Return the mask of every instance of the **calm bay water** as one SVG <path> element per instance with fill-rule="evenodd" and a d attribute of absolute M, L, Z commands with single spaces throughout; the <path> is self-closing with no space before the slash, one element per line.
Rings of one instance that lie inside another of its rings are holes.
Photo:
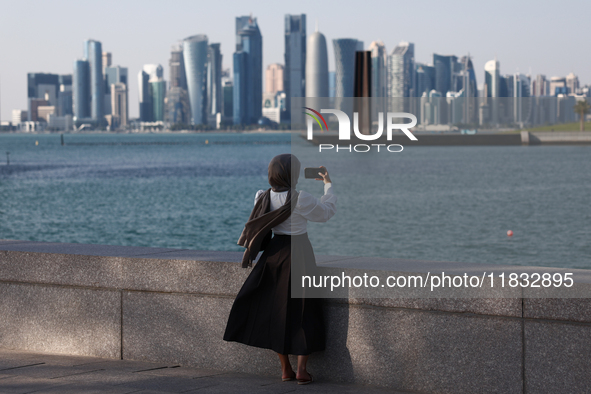
<path fill-rule="evenodd" d="M 335 154 L 319 157 L 305 141 L 286 134 L 205 134 L 65 135 L 66 146 L 61 146 L 59 135 L 0 135 L 0 239 L 7 239 L 240 251 L 236 241 L 250 212 L 256 190 L 268 188 L 266 174 L 268 162 L 274 155 L 294 151 L 305 166 L 326 165 L 331 173 L 339 200 L 337 215 L 327 223 L 309 225 L 309 233 L 316 252 L 320 254 L 359 255 L 446 261 L 591 268 L 591 147 L 406 147 L 402 153 L 385 155 L 355 154 L 349 158 Z M 303 179 L 297 187 L 320 196 L 322 183 Z M 5 151 L 10 151 L 10 166 L 5 161 Z M 515 232 L 512 238 L 506 236 L 507 229 Z"/>

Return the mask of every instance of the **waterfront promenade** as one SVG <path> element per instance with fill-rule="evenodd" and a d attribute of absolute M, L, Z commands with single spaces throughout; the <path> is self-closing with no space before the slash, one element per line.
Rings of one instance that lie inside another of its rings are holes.
<path fill-rule="evenodd" d="M 90 394 L 98 393 L 121 394 L 209 393 L 322 393 L 333 394 L 362 393 L 375 394 L 398 393 L 390 390 L 352 384 L 342 384 L 318 381 L 301 387 L 296 381 L 282 382 L 279 377 L 261 376 L 249 374 L 228 372 L 199 368 L 191 368 L 172 363 L 156 363 L 139 361 L 117 360 L 93 357 L 60 355 L 8 350 L 0 348 L 0 393 L 5 394 L 13 393 L 18 394 L 32 393 L 39 394 Z"/>
<path fill-rule="evenodd" d="M 249 383 L 258 390 L 318 390 L 322 392 L 348 392 L 338 387 L 378 387 L 389 391 L 424 393 L 563 393 L 586 392 L 591 385 L 591 366 L 588 361 L 591 350 L 591 307 L 587 298 L 567 299 L 527 298 L 520 291 L 514 298 L 361 298 L 352 293 L 346 298 L 327 300 L 325 307 L 327 326 L 326 351 L 311 355 L 308 367 L 318 382 L 302 387 L 277 382 L 280 371 L 276 355 L 269 351 L 222 341 L 222 335 L 233 299 L 250 270 L 240 269 L 241 253 L 180 249 L 49 243 L 0 239 L 0 349 L 16 350 L 11 357 L 1 353 L 0 384 L 37 379 L 64 380 L 79 379 L 92 387 L 94 378 L 115 379 L 124 371 L 122 387 L 148 393 L 151 385 L 169 378 L 157 374 L 178 373 L 178 392 L 184 391 L 183 384 L 204 384 L 203 391 L 217 383 L 237 387 L 236 392 L 249 392 Z M 385 270 L 394 275 L 423 275 L 444 268 L 448 275 L 492 269 L 492 265 L 358 257 L 317 256 L 319 265 L 329 273 Z M 586 290 L 591 283 L 591 275 L 588 270 L 571 270 Z M 51 368 L 72 368 L 53 376 Z M 521 270 L 541 270 L 541 267 L 512 267 Z M 152 379 L 146 386 L 131 379 Z M 66 358 L 27 353 L 63 354 Z M 91 363 L 77 357 L 99 357 Z M 35 357 L 50 357 L 49 361 L 34 361 Z M 24 356 L 30 366 L 18 365 Z M 106 366 L 97 368 L 99 361 Z"/>

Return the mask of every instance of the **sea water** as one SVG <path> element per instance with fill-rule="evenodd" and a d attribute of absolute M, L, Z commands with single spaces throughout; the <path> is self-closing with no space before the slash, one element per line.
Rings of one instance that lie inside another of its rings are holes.
<path fill-rule="evenodd" d="M 328 223 L 309 223 L 309 234 L 316 253 L 323 254 L 560 267 L 591 268 L 591 146 L 534 146 L 404 147 L 403 152 L 372 155 L 339 153 L 320 157 L 312 153 L 317 148 L 287 134 L 206 133 L 186 134 L 65 134 L 63 147 L 59 134 L 0 134 L 0 239 L 161 247 L 232 251 L 244 250 L 235 244 L 252 208 L 255 191 L 268 188 L 267 165 L 275 154 L 294 152 L 300 156 L 303 167 L 324 165 L 328 168 L 338 200 L 338 212 Z M 298 188 L 321 197 L 323 183 L 301 177 Z M 7 166 L 5 152 L 10 152 Z"/>

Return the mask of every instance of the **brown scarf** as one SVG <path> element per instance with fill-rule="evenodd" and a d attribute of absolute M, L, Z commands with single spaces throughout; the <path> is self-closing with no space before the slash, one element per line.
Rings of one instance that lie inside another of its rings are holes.
<path fill-rule="evenodd" d="M 250 267 L 260 251 L 264 249 L 272 237 L 272 233 L 271 229 L 286 220 L 292 213 L 297 203 L 299 193 L 294 190 L 298 180 L 301 164 L 295 155 L 287 154 L 283 154 L 274 157 L 269 164 L 268 173 L 269 183 L 272 187 L 264 192 L 258 199 L 253 209 L 242 233 L 238 241 L 238 245 L 245 247 L 242 263 L 243 268 Z M 287 191 L 287 198 L 285 204 L 279 208 L 273 211 L 270 210 L 270 191 L 281 192 Z"/>

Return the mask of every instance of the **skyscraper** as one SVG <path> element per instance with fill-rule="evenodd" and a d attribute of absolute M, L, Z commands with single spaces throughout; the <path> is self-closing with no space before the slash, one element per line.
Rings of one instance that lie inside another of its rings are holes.
<path fill-rule="evenodd" d="M 372 97 L 371 64 L 371 51 L 356 51 L 355 64 L 354 96 L 355 97 Z"/>
<path fill-rule="evenodd" d="M 119 82 L 110 85 L 111 91 L 111 100 L 112 114 L 118 121 L 118 125 L 122 127 L 127 126 L 128 120 L 128 93 L 127 84 Z"/>
<path fill-rule="evenodd" d="M 224 116 L 223 118 L 225 122 L 233 122 L 233 99 L 234 101 L 233 92 L 233 83 L 229 78 L 223 82 L 223 108 Z"/>
<path fill-rule="evenodd" d="M 572 72 L 566 76 L 566 84 L 569 92 L 567 93 L 572 94 L 576 94 L 579 88 L 579 80 L 577 76 L 573 73 Z"/>
<path fill-rule="evenodd" d="M 233 111 L 233 121 L 235 125 L 246 124 L 247 122 L 247 79 L 248 81 L 247 72 L 247 53 L 242 51 L 238 51 L 233 54 L 233 70 L 234 74 L 233 83 L 233 103 L 232 107 Z M 262 112 L 262 105 L 261 107 L 261 114 Z"/>
<path fill-rule="evenodd" d="M 499 120 L 499 102 L 498 97 L 506 97 L 508 96 L 501 91 L 506 90 L 504 81 L 500 74 L 500 63 L 495 59 L 487 62 L 484 67 L 485 71 L 484 90 L 484 96 L 492 98 L 490 104 L 486 101 L 481 104 L 481 107 L 486 107 L 488 113 L 481 117 L 481 123 L 485 123 L 489 122 L 493 124 L 498 124 Z"/>
<path fill-rule="evenodd" d="M 329 82 L 328 61 L 327 46 L 325 36 L 317 30 L 309 36 L 307 44 L 305 78 L 306 82 L 305 91 L 307 97 L 329 97 Z"/>
<path fill-rule="evenodd" d="M 76 119 L 81 119 L 90 118 L 91 113 L 90 106 L 91 99 L 90 96 L 90 73 L 89 62 L 85 60 L 77 60 L 74 62 L 73 83 L 73 113 Z"/>
<path fill-rule="evenodd" d="M 427 125 L 431 125 L 442 124 L 442 105 L 443 101 L 440 93 L 434 89 L 428 92 L 424 92 L 420 100 L 422 109 L 421 110 L 421 123 Z"/>
<path fill-rule="evenodd" d="M 291 113 L 291 97 L 306 97 L 305 88 L 306 49 L 306 14 L 296 15 L 291 15 L 287 14 L 285 17 L 285 52 L 284 57 L 285 61 L 284 80 L 284 90 L 286 94 L 287 103 L 287 112 Z"/>
<path fill-rule="evenodd" d="M 257 22 L 256 18 L 248 17 L 236 17 L 236 36 L 237 40 L 236 45 L 236 51 L 233 58 L 234 79 L 233 92 L 234 98 L 233 102 L 234 120 L 234 124 L 252 124 L 257 122 L 260 118 L 262 114 L 262 37 Z"/>
<path fill-rule="evenodd" d="M 384 44 L 380 41 L 374 41 L 370 44 L 369 49 L 371 52 L 371 66 L 372 94 L 373 97 L 387 97 L 387 56 Z"/>
<path fill-rule="evenodd" d="M 140 121 L 145 122 L 152 121 L 153 117 L 152 112 L 153 109 L 151 95 L 150 97 L 149 81 L 150 77 L 149 74 L 142 69 L 138 74 L 139 105 L 139 117 Z"/>
<path fill-rule="evenodd" d="M 169 62 L 170 80 L 166 98 L 165 111 L 165 121 L 175 124 L 187 124 L 191 123 L 191 113 L 185 68 L 182 42 L 179 44 L 173 45 L 171 51 L 171 56 Z"/>
<path fill-rule="evenodd" d="M 415 76 L 416 86 L 415 91 L 417 97 L 422 97 L 425 92 L 428 95 L 431 90 L 435 89 L 435 68 L 421 63 L 415 63 Z"/>
<path fill-rule="evenodd" d="M 499 97 L 503 97 L 506 98 L 510 97 L 514 97 L 514 75 L 510 74 L 506 74 L 505 76 L 500 76 L 499 81 L 500 79 L 499 96 Z"/>
<path fill-rule="evenodd" d="M 549 83 L 547 80 L 545 75 L 540 75 L 535 76 L 537 77 L 532 82 L 532 96 L 547 96 L 549 91 Z"/>
<path fill-rule="evenodd" d="M 207 79 L 208 51 L 208 37 L 205 35 L 194 35 L 183 40 L 183 53 L 188 90 L 191 112 L 191 124 L 207 124 L 207 119 L 206 113 L 207 109 Z"/>
<path fill-rule="evenodd" d="M 333 44 L 335 55 L 335 66 L 336 70 L 335 75 L 335 97 L 353 97 L 354 91 L 355 61 L 355 53 L 358 49 L 359 41 L 355 39 L 334 39 Z"/>
<path fill-rule="evenodd" d="M 372 83 L 371 79 L 372 75 L 372 69 L 371 65 L 372 61 L 371 56 L 371 51 L 356 51 L 355 64 L 354 97 L 367 98 L 372 97 Z M 354 110 L 358 117 L 356 124 L 357 130 L 363 134 L 370 134 L 371 128 L 371 123 L 372 109 L 369 100 L 354 100 Z"/>
<path fill-rule="evenodd" d="M 110 63 L 111 58 L 109 58 L 109 66 L 104 68 L 105 92 L 105 100 L 104 111 L 105 115 L 109 114 L 113 114 L 112 109 L 112 105 L 111 88 L 113 84 L 119 83 L 128 84 L 128 72 L 127 68 L 122 67 L 118 66 L 111 66 Z M 103 53 L 103 61 L 105 58 L 105 53 Z"/>
<path fill-rule="evenodd" d="M 530 97 L 531 94 L 530 89 L 530 82 L 529 78 L 525 75 L 520 73 L 516 73 L 513 77 L 513 97 L 518 98 Z"/>
<path fill-rule="evenodd" d="M 462 85 L 465 95 L 463 96 L 472 98 L 478 96 L 478 90 L 476 76 L 473 64 L 471 60 L 470 56 L 465 56 L 461 58 L 462 72 L 463 80 Z"/>
<path fill-rule="evenodd" d="M 104 71 L 106 68 L 111 66 L 112 62 L 112 54 L 109 52 L 103 52 L 102 55 L 102 66 Z"/>
<path fill-rule="evenodd" d="M 218 113 L 222 114 L 222 103 L 223 99 L 222 82 L 222 56 L 219 43 L 214 43 L 209 45 L 208 50 L 207 81 L 207 109 L 208 123 L 215 125 Z"/>
<path fill-rule="evenodd" d="M 38 99 L 47 100 L 50 106 L 57 106 L 59 87 L 59 75 L 55 74 L 39 73 L 27 73 L 27 86 L 28 108 L 28 119 L 33 120 L 37 115 L 32 107 L 32 100 Z"/>
<path fill-rule="evenodd" d="M 187 90 L 187 84 L 183 52 L 183 47 L 182 43 L 177 45 L 173 45 L 171 51 L 171 56 L 169 61 L 170 81 L 170 88 L 179 87 Z"/>
<path fill-rule="evenodd" d="M 475 98 L 478 97 L 478 88 L 475 71 L 470 57 L 469 55 L 461 58 L 460 62 L 462 69 L 459 74 L 462 76 L 462 89 L 456 93 L 456 97 L 462 97 L 452 106 L 457 107 L 458 114 L 461 114 L 460 121 L 469 124 L 473 124 L 478 122 L 478 104 Z"/>
<path fill-rule="evenodd" d="M 550 78 L 550 95 L 552 96 L 556 96 L 559 94 L 567 94 L 568 89 L 567 86 L 566 82 L 566 78 L 557 76 L 555 76 Z"/>
<path fill-rule="evenodd" d="M 252 16 L 242 16 L 240 17 L 236 17 L 235 22 L 236 43 L 238 46 L 238 44 L 241 40 L 239 32 L 249 25 L 252 21 Z"/>
<path fill-rule="evenodd" d="M 128 85 L 128 70 L 126 67 L 114 66 L 110 66 L 105 69 L 105 75 L 106 85 L 110 90 L 112 84 L 121 83 Z"/>
<path fill-rule="evenodd" d="M 104 87 L 102 63 L 102 47 L 101 42 L 93 40 L 87 40 L 85 43 L 85 57 L 88 61 L 89 65 L 90 79 L 91 107 L 91 118 L 98 122 L 102 122 L 104 114 Z"/>
<path fill-rule="evenodd" d="M 58 110 L 58 116 L 73 115 L 73 107 L 72 74 L 66 75 L 59 75 L 59 81 L 58 104 L 57 106 Z"/>
<path fill-rule="evenodd" d="M 168 88 L 165 104 L 165 121 L 174 124 L 190 124 L 191 120 L 191 115 L 190 102 L 187 90 L 177 86 Z"/>
<path fill-rule="evenodd" d="M 333 98 L 336 97 L 336 72 L 334 71 L 329 71 L 328 77 L 329 87 L 329 97 Z"/>
<path fill-rule="evenodd" d="M 414 96 L 415 65 L 414 62 L 414 43 L 401 42 L 394 49 L 388 59 L 388 77 L 389 81 L 388 96 L 395 98 L 410 97 Z"/>
<path fill-rule="evenodd" d="M 485 73 L 485 85 L 486 97 L 500 97 L 500 63 L 496 59 L 487 62 L 484 67 Z"/>
<path fill-rule="evenodd" d="M 154 109 L 156 105 L 159 108 L 164 105 L 154 101 L 154 90 L 151 83 L 163 81 L 163 69 L 161 65 L 153 64 L 145 64 L 138 74 L 140 121 L 145 122 L 156 121 L 155 116 Z M 159 95 L 161 86 L 156 87 L 156 88 Z"/>
<path fill-rule="evenodd" d="M 453 55 L 444 56 L 444 55 L 433 54 L 433 63 L 435 70 L 435 89 L 445 98 L 448 91 L 456 91 L 456 87 L 454 85 L 454 75 L 458 70 L 457 61 L 457 57 Z"/>
<path fill-rule="evenodd" d="M 166 94 L 166 81 L 162 78 L 148 82 L 150 87 L 149 89 L 152 100 L 153 109 L 152 110 L 153 121 L 164 121 L 165 100 Z"/>
<path fill-rule="evenodd" d="M 274 94 L 280 91 L 284 91 L 284 69 L 283 65 L 277 63 L 273 63 L 268 66 L 265 72 L 265 92 Z"/>
<path fill-rule="evenodd" d="M 525 74 L 516 73 L 513 77 L 513 118 L 514 122 L 520 125 L 521 127 L 530 120 L 531 104 L 530 100 L 525 99 L 530 96 L 530 80 Z"/>

